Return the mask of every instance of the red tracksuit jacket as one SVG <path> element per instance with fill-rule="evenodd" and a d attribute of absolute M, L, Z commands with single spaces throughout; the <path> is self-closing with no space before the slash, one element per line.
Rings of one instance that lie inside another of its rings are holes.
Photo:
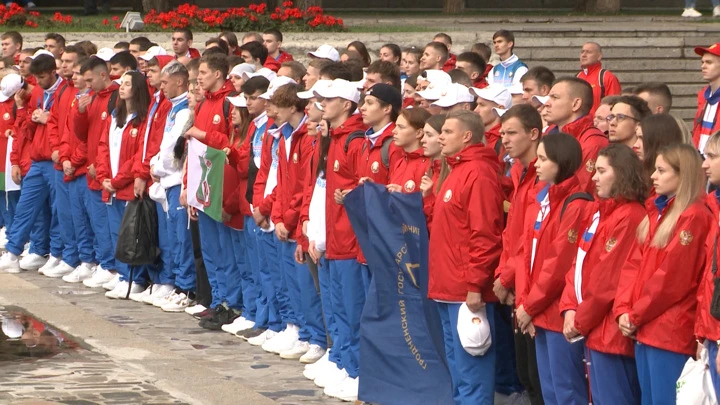
<path fill-rule="evenodd" d="M 389 184 L 395 184 L 400 185 L 405 193 L 419 192 L 422 178 L 428 171 L 430 163 L 430 159 L 424 155 L 423 147 L 409 153 L 403 151 L 401 158 L 397 160 L 395 164 L 390 171 L 390 180 Z"/>
<path fill-rule="evenodd" d="M 272 209 L 277 193 L 277 187 L 275 187 L 271 193 L 265 196 L 265 191 L 268 180 L 270 170 L 272 163 L 272 147 L 275 139 L 267 130 L 263 136 L 262 141 L 261 164 L 258 170 L 254 185 L 253 198 L 253 208 L 259 209 L 262 215 L 269 218 L 272 213 Z M 269 120 L 266 128 L 269 128 L 275 124 Z"/>
<path fill-rule="evenodd" d="M 126 124 L 123 129 L 119 158 L 119 169 L 114 177 L 112 173 L 109 139 L 112 118 L 105 120 L 105 126 L 99 141 L 96 162 L 96 169 L 97 179 L 100 184 L 106 179 L 111 179 L 112 186 L 116 191 L 115 197 L 119 200 L 126 201 L 130 201 L 134 200 L 134 177 L 132 171 L 135 156 L 139 145 L 141 145 L 142 135 L 146 125 L 145 117 L 142 117 L 142 121 L 136 125 L 131 121 Z M 109 201 L 110 195 L 103 189 L 103 201 Z"/>
<path fill-rule="evenodd" d="M 583 69 L 578 73 L 577 77 L 582 79 L 589 83 L 593 91 L 593 107 L 590 112 L 590 116 L 594 116 L 595 112 L 600 105 L 601 100 L 603 96 L 617 95 L 621 95 L 621 86 L 619 81 L 615 75 L 608 70 L 605 70 L 604 79 L 604 94 L 601 96 L 600 75 L 600 71 L 603 65 L 599 62 L 592 65 L 587 68 L 587 74 Z"/>
<path fill-rule="evenodd" d="M 27 139 L 27 145 L 29 148 L 29 156 L 32 161 L 46 161 L 51 160 L 52 151 L 51 148 L 51 141 L 49 138 L 48 124 L 50 121 L 51 114 L 46 124 L 40 124 L 32 122 L 31 117 L 34 110 L 43 108 L 43 89 L 39 86 L 35 86 L 32 91 L 29 101 L 25 108 L 18 110 L 18 115 L 24 114 L 23 119 L 19 119 L 20 123 L 18 127 L 23 136 Z M 58 96 L 65 83 L 61 83 L 52 96 L 52 105 L 48 107 L 52 110 L 52 106 L 56 105 Z"/>
<path fill-rule="evenodd" d="M 560 317 L 565 310 L 576 310 L 575 327 L 586 339 L 586 347 L 599 352 L 634 357 L 634 349 L 631 339 L 623 336 L 612 313 L 612 309 L 623 264 L 629 260 L 638 225 L 646 215 L 644 207 L 641 203 L 610 199 L 588 204 L 587 212 L 599 212 L 599 220 L 594 234 L 589 242 L 581 238 L 580 247 L 586 254 L 582 262 L 578 263 L 582 258 L 578 255 L 575 263 L 567 274 L 565 287 L 560 306 Z M 583 301 L 579 305 L 576 293 L 578 283 Z M 576 278 L 577 274 L 576 266 L 580 266 L 580 277 Z"/>
<path fill-rule="evenodd" d="M 87 155 L 87 144 L 80 141 L 75 134 L 75 118 L 78 113 L 76 96 L 78 92 L 76 91 L 70 106 L 69 116 L 67 117 L 60 141 L 59 158 L 61 164 L 66 161 L 70 161 L 71 164 L 75 169 L 73 176 L 64 175 L 64 181 L 68 182 L 78 177 L 86 175 L 87 171 L 86 167 Z"/>
<path fill-rule="evenodd" d="M 141 141 L 142 145 L 138 148 L 138 154 L 135 159 L 135 163 L 133 167 L 133 174 L 136 178 L 140 178 L 148 182 L 148 186 L 151 181 L 150 170 L 150 161 L 154 156 L 158 154 L 163 137 L 167 117 L 172 107 L 172 103 L 164 97 L 163 92 L 160 92 L 158 106 L 152 117 L 147 117 L 146 121 L 151 125 L 147 137 L 147 142 L 145 154 L 145 158 L 143 160 L 144 139 L 145 135 L 143 132 Z M 153 101 L 150 106 L 155 103 L 155 98 L 153 95 Z"/>
<path fill-rule="evenodd" d="M 289 239 L 297 240 L 302 233 L 301 228 L 298 234 L 298 226 L 302 207 L 305 181 L 313 151 L 312 143 L 313 138 L 307 136 L 307 125 L 304 117 L 301 125 L 293 133 L 290 145 L 287 144 L 285 138 L 281 135 L 278 148 L 279 162 L 277 176 L 276 199 L 273 205 L 271 216 L 273 223 L 283 223 L 289 233 Z M 289 159 L 288 154 L 289 147 Z"/>
<path fill-rule="evenodd" d="M 112 82 L 109 87 L 93 95 L 93 100 L 86 109 L 84 113 L 80 113 L 76 102 L 75 106 L 74 119 L 75 134 L 81 142 L 85 144 L 82 148 L 86 150 L 86 166 L 96 165 L 98 147 L 101 135 L 111 119 L 108 112 L 108 106 L 112 93 L 116 91 L 119 87 L 117 83 Z M 97 191 L 102 190 L 101 182 L 93 178 L 87 172 L 87 178 L 89 189 Z"/>
<path fill-rule="evenodd" d="M 55 101 L 50 110 L 50 114 L 46 126 L 46 130 L 47 138 L 50 144 L 51 153 L 60 150 L 64 130 L 67 125 L 67 120 L 72 116 L 71 111 L 71 107 L 77 93 L 72 81 L 65 80 L 61 85 L 56 92 Z M 58 160 L 58 163 L 54 163 L 54 168 L 62 172 L 62 161 Z"/>
<path fill-rule="evenodd" d="M 441 188 L 435 203 L 433 215 L 433 227 L 430 235 L 429 254 L 429 275 L 428 298 L 436 300 L 455 302 L 466 302 L 468 292 L 481 293 L 483 302 L 496 302 L 497 298 L 492 291 L 494 275 L 501 251 L 501 236 L 503 225 L 503 197 L 499 179 L 497 174 L 498 164 L 494 152 L 481 144 L 468 146 L 453 157 L 446 158 L 452 170 Z"/>
<path fill-rule="evenodd" d="M 515 289 L 515 276 L 517 268 L 524 266 L 524 251 L 525 215 L 529 207 L 533 202 L 538 189 L 543 187 L 546 183 L 537 183 L 535 160 L 533 160 L 526 168 L 517 160 L 511 168 L 510 175 L 514 191 L 510 200 L 510 208 L 507 215 L 506 224 L 502 237 L 503 247 L 499 265 L 495 272 L 495 276 L 500 278 L 501 284 L 507 289 Z"/>
<path fill-rule="evenodd" d="M 595 170 L 595 163 L 600 150 L 607 146 L 609 143 L 607 136 L 594 126 L 592 115 L 586 115 L 562 127 L 560 131 L 569 134 L 575 137 L 581 145 L 584 165 L 583 163 L 576 173 L 582 187 L 588 192 L 593 194 L 595 190 L 595 186 L 592 180 Z M 548 129 L 548 132 L 552 131 L 554 127 Z"/>
<path fill-rule="evenodd" d="M 340 127 L 330 129 L 331 140 L 327 156 L 326 185 L 326 221 L 327 225 L 326 246 L 326 258 L 335 260 L 356 259 L 358 255 L 359 249 L 355 235 L 344 207 L 336 203 L 334 197 L 335 190 L 346 190 L 355 188 L 358 184 L 359 179 L 356 165 L 362 152 L 363 141 L 359 138 L 351 143 L 345 153 L 346 140 L 351 133 L 366 130 L 360 114 L 353 114 Z"/>
<path fill-rule="evenodd" d="M 233 141 L 228 158 L 230 165 L 236 168 L 239 182 L 238 187 L 238 191 L 240 194 L 238 198 L 240 206 L 240 213 L 244 216 L 251 216 L 250 204 L 245 197 L 248 185 L 251 138 L 251 134 L 246 134 L 244 141 L 239 139 Z"/>
<path fill-rule="evenodd" d="M 713 274 L 713 258 L 717 262 L 719 256 L 717 253 L 720 246 L 716 246 L 716 242 L 720 229 L 719 223 L 720 219 L 720 203 L 717 192 L 713 192 L 707 196 L 706 203 L 711 210 L 714 219 L 711 224 L 711 229 L 706 240 L 706 264 L 703 276 L 697 296 L 698 303 L 697 314 L 695 324 L 695 335 L 699 340 L 708 339 L 714 343 L 720 340 L 720 321 L 710 314 L 710 307 L 714 290 L 714 278 L 720 277 L 720 274 Z"/>
<path fill-rule="evenodd" d="M 657 348 L 691 356 L 695 354 L 697 345 L 694 339 L 694 331 L 697 303 L 697 292 L 705 270 L 707 261 L 706 238 L 711 232 L 715 219 L 703 200 L 698 200 L 687 208 L 679 217 L 668 244 L 664 249 L 651 246 L 651 242 L 657 230 L 661 218 L 674 203 L 671 199 L 666 206 L 658 208 L 655 203 L 658 199 L 646 201 L 646 209 L 650 222 L 649 232 L 645 242 L 636 241 L 636 249 L 634 254 L 641 254 L 641 259 L 638 266 L 632 265 L 637 261 L 629 261 L 623 268 L 613 310 L 615 319 L 628 312 L 631 323 L 637 326 L 636 338 L 640 342 Z"/>
<path fill-rule="evenodd" d="M 9 130 L 16 134 L 15 122 L 16 112 L 14 99 L 10 98 L 4 102 L 0 103 L 0 159 L 2 159 L 2 170 L 4 171 L 6 166 L 5 165 L 6 161 L 9 138 L 4 134 Z M 13 139 L 14 144 L 17 140 L 17 134 Z M 12 148 L 11 150 L 11 157 L 12 159 Z M 7 173 L 8 177 L 11 173 Z M 12 164 L 12 160 L 10 158 Z"/>
<path fill-rule="evenodd" d="M 224 117 L 223 105 L 226 98 L 234 89 L 230 81 L 226 81 L 218 91 L 211 93 L 206 91 L 204 102 L 196 106 L 194 126 L 206 132 L 204 143 L 208 146 L 221 150 L 226 147 L 230 147 L 228 135 L 232 129 L 231 117 Z M 223 210 L 232 217 L 224 223 L 234 229 L 242 230 L 244 221 L 240 208 L 240 179 L 235 166 L 226 163 L 224 167 L 223 200 Z M 183 182 L 187 184 L 186 175 Z"/>
<path fill-rule="evenodd" d="M 367 177 L 371 178 L 373 182 L 385 185 L 389 184 L 390 176 L 390 168 L 394 168 L 398 161 L 402 159 L 403 154 L 403 150 L 397 147 L 392 140 L 389 141 L 388 158 L 389 164 L 387 169 L 382 162 L 382 146 L 385 141 L 393 137 L 392 133 L 395 127 L 395 123 L 390 123 L 376 139 L 374 144 L 368 139 L 364 140 L 360 157 L 357 163 L 358 177 L 360 178 Z"/>
<path fill-rule="evenodd" d="M 587 200 L 576 200 L 567 205 L 565 213 L 560 217 L 565 200 L 573 194 L 584 191 L 578 181 L 577 177 L 573 176 L 559 184 L 550 185 L 548 190 L 550 206 L 549 212 L 537 230 L 536 221 L 541 208 L 539 196 L 535 196 L 535 202 L 530 205 L 525 215 L 525 227 L 523 253 L 524 257 L 523 266 L 516 271 L 515 285 L 516 291 L 516 307 L 523 305 L 526 312 L 533 318 L 532 322 L 536 326 L 556 332 L 562 332 L 563 319 L 559 314 L 559 304 L 565 283 L 566 273 L 570 270 L 577 252 L 577 243 L 588 222 Z M 534 239 L 536 243 L 534 262 L 532 259 Z M 539 195 L 544 188 L 537 191 Z"/>

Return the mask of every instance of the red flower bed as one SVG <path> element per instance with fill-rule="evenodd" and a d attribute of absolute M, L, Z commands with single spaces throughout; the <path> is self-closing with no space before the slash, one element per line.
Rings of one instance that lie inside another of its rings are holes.
<path fill-rule="evenodd" d="M 195 5 L 184 4 L 169 12 L 159 12 L 152 10 L 144 16 L 145 27 L 162 30 L 172 30 L 176 28 L 188 28 L 199 31 L 214 30 L 225 30 L 238 32 L 249 31 L 262 31 L 272 28 L 276 28 L 282 31 L 344 31 L 345 27 L 342 19 L 326 15 L 321 7 L 310 7 L 304 10 L 294 6 L 293 1 L 284 1 L 282 6 L 270 11 L 266 3 L 251 4 L 247 7 L 230 8 L 223 11 L 207 9 L 202 9 Z"/>
<path fill-rule="evenodd" d="M 0 25 L 8 27 L 23 27 L 36 28 L 41 25 L 44 27 L 55 27 L 73 24 L 73 17 L 69 15 L 64 15 L 59 12 L 54 13 L 53 17 L 43 16 L 37 11 L 29 11 L 13 2 L 8 8 L 5 4 L 0 4 Z"/>

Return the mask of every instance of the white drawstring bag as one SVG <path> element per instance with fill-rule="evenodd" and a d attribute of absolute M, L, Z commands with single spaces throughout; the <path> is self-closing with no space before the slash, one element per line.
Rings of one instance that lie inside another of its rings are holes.
<path fill-rule="evenodd" d="M 676 384 L 676 405 L 717 405 L 717 400 L 710 374 L 708 354 L 707 348 L 703 347 L 701 351 L 700 359 L 696 360 L 692 358 L 688 359 Z"/>

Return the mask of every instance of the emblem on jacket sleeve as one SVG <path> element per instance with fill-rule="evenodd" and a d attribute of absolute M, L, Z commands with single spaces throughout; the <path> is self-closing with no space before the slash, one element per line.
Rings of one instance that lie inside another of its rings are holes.
<path fill-rule="evenodd" d="M 615 238 L 611 238 L 607 240 L 605 247 L 606 252 L 610 252 L 614 247 L 616 245 L 617 241 Z"/>
<path fill-rule="evenodd" d="M 108 114 L 106 113 L 108 112 L 103 111 L 101 115 L 101 120 L 105 120 L 106 119 Z"/>
<path fill-rule="evenodd" d="M 293 155 L 293 161 L 296 165 L 298 162 L 298 155 L 299 154 L 295 153 Z"/>
<path fill-rule="evenodd" d="M 333 167 L 333 171 L 335 172 L 339 171 L 340 165 L 338 160 L 335 160 Z"/>
<path fill-rule="evenodd" d="M 578 231 L 574 229 L 570 229 L 568 232 L 568 242 L 572 244 L 574 244 L 577 242 L 578 236 Z"/>
<path fill-rule="evenodd" d="M 138 132 L 138 130 L 136 129 L 132 129 L 130 132 L 130 133 L 133 138 L 137 136 Z"/>
<path fill-rule="evenodd" d="M 404 186 L 404 190 L 407 192 L 413 192 L 415 189 L 416 185 L 414 181 L 412 180 L 410 180 L 406 182 Z"/>
<path fill-rule="evenodd" d="M 594 161 L 591 159 L 589 159 L 586 163 L 585 167 L 588 172 L 593 172 L 595 169 L 595 161 Z"/>
<path fill-rule="evenodd" d="M 3 114 L 3 120 L 7 121 L 10 120 L 10 114 L 6 112 L 6 113 Z"/>
<path fill-rule="evenodd" d="M 379 163 L 376 161 L 374 161 L 371 165 L 371 170 L 373 174 L 377 174 L 379 171 Z"/>
<path fill-rule="evenodd" d="M 693 237 L 692 233 L 686 230 L 682 230 L 679 235 L 680 243 L 683 246 L 687 246 L 692 242 L 693 238 Z"/>
<path fill-rule="evenodd" d="M 219 124 L 221 120 L 221 119 L 220 115 L 216 114 L 215 116 L 214 114 L 213 121 L 212 119 L 213 124 Z"/>
<path fill-rule="evenodd" d="M 443 200 L 445 202 L 449 202 L 452 197 L 452 192 L 451 190 L 447 190 L 444 195 Z"/>

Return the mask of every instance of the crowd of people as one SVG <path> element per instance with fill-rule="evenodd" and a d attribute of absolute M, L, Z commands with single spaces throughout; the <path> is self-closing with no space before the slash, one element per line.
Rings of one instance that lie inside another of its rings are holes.
<path fill-rule="evenodd" d="M 442 33 L 422 47 L 385 44 L 374 58 L 362 42 L 355 41 L 340 51 L 326 44 L 309 53 L 306 67 L 283 49 L 283 34 L 275 29 L 241 37 L 227 31 L 207 41 L 203 52 L 192 47 L 193 32 L 181 28 L 172 33 L 170 52 L 144 37 L 99 50 L 90 40 L 67 45 L 62 35 L 48 34 L 43 48 L 25 47 L 18 31 L 1 35 L 0 154 L 5 160 L 1 183 L 2 270 L 15 274 L 27 270 L 93 288 L 104 288 L 109 299 L 129 299 L 171 312 L 186 312 L 199 320 L 199 327 L 231 333 L 268 352 L 306 364 L 303 374 L 333 398 L 356 401 L 361 383 L 361 319 L 373 272 L 360 247 L 343 202 L 352 190 L 375 182 L 393 193 L 420 193 L 429 233 L 427 292 L 441 319 L 446 360 L 455 404 L 493 404 L 494 393 L 523 393 L 532 404 L 675 404 L 675 385 L 686 361 L 707 349 L 714 388 L 719 393 L 720 308 L 716 277 L 720 210 L 720 127 L 720 44 L 695 49 L 706 86 L 698 92 L 698 110 L 691 128 L 671 114 L 672 96 L 667 84 L 651 82 L 623 90 L 617 77 L 602 66 L 602 48 L 595 42 L 583 44 L 577 77 L 557 77 L 545 66 L 527 66 L 513 51 L 516 41 L 511 31 L 496 31 L 489 46 L 481 42 L 455 56 L 451 37 Z M 114 258 L 120 225 L 128 202 L 150 198 L 157 209 L 159 257 L 153 265 L 131 266 Z M 225 153 L 221 223 L 191 202 L 200 191 L 188 190 L 187 147 L 195 141 Z M 467 314 L 480 329 L 461 325 Z"/>

